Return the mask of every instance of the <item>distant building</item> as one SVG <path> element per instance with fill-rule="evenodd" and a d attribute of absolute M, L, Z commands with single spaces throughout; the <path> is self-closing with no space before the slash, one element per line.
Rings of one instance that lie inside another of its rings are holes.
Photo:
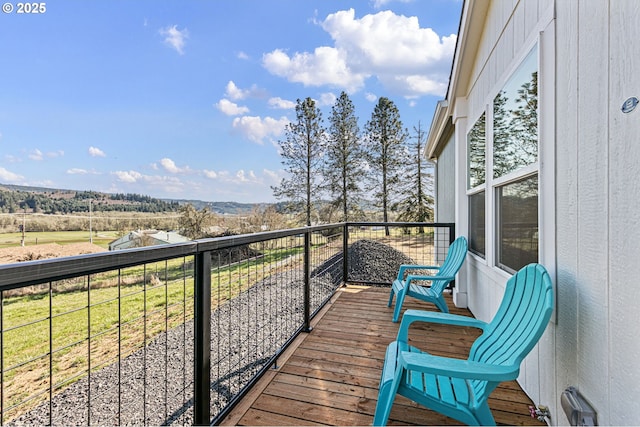
<path fill-rule="evenodd" d="M 189 241 L 188 238 L 172 231 L 144 230 L 140 230 L 136 231 L 133 231 L 124 236 L 109 243 L 109 251 L 159 245 L 180 243 Z"/>

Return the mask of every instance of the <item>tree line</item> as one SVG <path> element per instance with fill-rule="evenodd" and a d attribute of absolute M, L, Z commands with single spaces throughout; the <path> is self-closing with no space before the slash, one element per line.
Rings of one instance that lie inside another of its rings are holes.
<path fill-rule="evenodd" d="M 412 134 L 403 126 L 398 108 L 390 99 L 383 97 L 379 99 L 362 131 L 359 126 L 353 102 L 343 91 L 332 107 L 327 128 L 320 110 L 313 99 L 296 100 L 296 119 L 286 127 L 284 137 L 279 143 L 283 164 L 288 175 L 279 185 L 272 187 L 274 197 L 285 202 L 289 211 L 302 214 L 304 224 L 310 225 L 323 209 L 328 222 L 343 221 L 356 221 L 366 218 L 362 206 L 368 202 L 381 211 L 384 222 L 391 221 L 390 214 L 395 213 L 398 221 L 431 221 L 433 217 L 433 198 L 431 194 L 433 179 L 422 158 L 425 141 L 425 134 L 419 122 Z"/>
<path fill-rule="evenodd" d="M 85 191 L 54 193 L 44 193 L 8 190 L 0 190 L 0 213 L 19 213 L 24 211 L 36 213 L 51 214 L 65 214 L 89 212 L 90 208 L 93 212 L 137 212 L 150 213 L 177 212 L 179 208 L 179 203 L 174 201 L 166 201 L 139 194 L 108 194 L 91 191 Z"/>

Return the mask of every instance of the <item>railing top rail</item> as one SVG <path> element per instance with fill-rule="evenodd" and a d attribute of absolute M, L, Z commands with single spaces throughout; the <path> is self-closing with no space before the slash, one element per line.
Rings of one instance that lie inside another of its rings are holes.
<path fill-rule="evenodd" d="M 268 231 L 248 234 L 235 235 L 195 240 L 198 245 L 198 251 L 216 250 L 234 247 L 264 241 L 299 235 L 308 232 L 315 232 L 337 227 L 343 227 L 345 223 L 337 223 L 333 224 L 326 224 L 314 226 L 272 231 Z"/>
<path fill-rule="evenodd" d="M 415 222 L 349 222 L 345 225 L 352 226 L 382 226 L 405 227 L 409 226 L 416 227 L 442 227 L 447 228 L 455 226 L 455 223 L 437 223 Z"/>
<path fill-rule="evenodd" d="M 11 264 L 0 265 L 0 291 L 69 278 L 82 275 L 93 274 L 116 269 L 195 254 L 197 250 L 197 242 L 187 242 L 168 245 L 130 249 L 41 260 L 29 261 Z"/>

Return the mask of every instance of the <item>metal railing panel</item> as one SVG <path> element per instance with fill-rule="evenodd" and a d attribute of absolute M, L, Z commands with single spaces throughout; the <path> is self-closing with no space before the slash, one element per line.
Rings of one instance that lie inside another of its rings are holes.
<path fill-rule="evenodd" d="M 452 224 L 416 224 L 353 223 L 327 225 L 194 241 L 187 243 L 0 266 L 0 422 L 40 424 L 199 424 L 218 423 L 266 371 L 277 365 L 278 357 L 299 333 L 310 330 L 310 320 L 331 297 L 340 284 L 350 281 L 377 282 L 370 277 L 354 275 L 348 264 L 360 241 L 367 240 L 382 244 L 420 263 L 436 263 L 453 239 Z"/>

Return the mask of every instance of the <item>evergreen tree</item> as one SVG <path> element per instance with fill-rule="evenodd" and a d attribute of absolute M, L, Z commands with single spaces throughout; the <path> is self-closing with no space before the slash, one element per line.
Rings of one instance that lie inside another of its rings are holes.
<path fill-rule="evenodd" d="M 510 127 L 510 112 L 507 107 L 508 99 L 504 91 L 500 91 L 494 99 L 493 106 L 493 177 L 498 178 L 508 173 L 514 169 L 513 162 L 513 156 L 511 144 Z"/>
<path fill-rule="evenodd" d="M 538 118 L 537 114 L 538 106 L 538 102 L 537 71 L 531 74 L 531 80 L 522 84 L 515 99 L 516 107 L 512 112 L 511 129 L 510 128 L 513 144 L 517 146 L 513 149 L 518 160 L 518 167 L 524 166 L 533 163 L 537 161 L 538 147 Z"/>
<path fill-rule="evenodd" d="M 360 143 L 360 132 L 354 106 L 348 95 L 343 91 L 331 110 L 329 133 L 324 177 L 327 181 L 327 186 L 331 199 L 331 206 L 341 210 L 343 222 L 353 218 L 354 213 L 360 211 L 359 203 L 362 198 L 362 189 L 358 182 L 365 173 L 364 153 Z"/>
<path fill-rule="evenodd" d="M 426 162 L 423 158 L 423 153 L 426 135 L 421 127 L 421 123 L 418 121 L 418 126 L 413 128 L 414 132 L 414 142 L 409 144 L 409 154 L 402 180 L 403 187 L 401 195 L 402 199 L 394 206 L 394 210 L 399 211 L 398 220 L 405 221 L 429 222 L 433 220 L 433 205 L 434 201 L 431 195 L 433 188 L 433 174 L 428 171 L 433 169 L 427 167 Z"/>
<path fill-rule="evenodd" d="M 319 198 L 321 191 L 320 179 L 322 170 L 322 163 L 326 138 L 321 111 L 316 106 L 315 101 L 307 97 L 304 101 L 297 99 L 296 112 L 296 121 L 288 124 L 285 131 L 285 139 L 278 142 L 281 149 L 282 162 L 289 174 L 289 178 L 283 178 L 280 185 L 272 188 L 275 197 L 288 202 L 289 209 L 304 210 L 305 214 L 306 225 L 311 225 L 311 212 L 313 204 L 312 197 Z"/>
<path fill-rule="evenodd" d="M 398 110 L 393 101 L 381 96 L 365 128 L 370 145 L 370 161 L 372 176 L 375 183 L 374 192 L 375 204 L 383 210 L 383 222 L 389 222 L 389 211 L 400 190 L 400 173 L 406 171 L 406 157 L 405 142 L 408 137 L 408 132 L 403 127 Z M 388 226 L 385 231 L 389 235 Z"/>
<path fill-rule="evenodd" d="M 484 112 L 478 119 L 467 135 L 468 151 L 468 164 L 469 172 L 468 183 L 468 188 L 474 188 L 486 182 L 486 116 Z"/>

